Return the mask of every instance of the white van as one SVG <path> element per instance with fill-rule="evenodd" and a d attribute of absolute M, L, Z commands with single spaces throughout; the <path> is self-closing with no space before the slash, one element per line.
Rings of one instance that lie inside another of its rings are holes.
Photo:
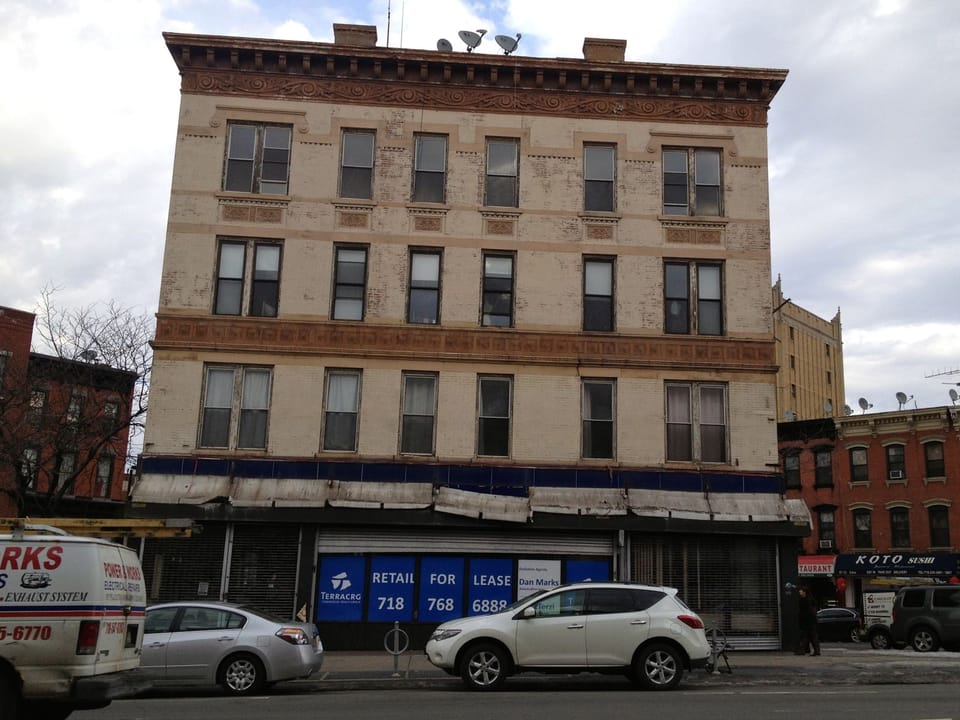
<path fill-rule="evenodd" d="M 72 710 L 105 707 L 113 698 L 132 695 L 150 685 L 142 680 L 139 669 L 145 610 L 145 587 L 139 560 L 134 550 L 108 541 L 69 535 L 53 528 L 27 526 L 26 531 L 0 535 L 0 720 L 55 720 L 66 718 Z"/>

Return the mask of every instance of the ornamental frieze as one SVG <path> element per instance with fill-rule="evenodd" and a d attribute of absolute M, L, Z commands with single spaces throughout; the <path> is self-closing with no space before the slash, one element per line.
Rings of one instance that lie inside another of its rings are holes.
<path fill-rule="evenodd" d="M 183 71 L 182 92 L 192 93 L 370 105 L 441 109 L 466 112 L 514 113 L 539 115 L 657 121 L 766 126 L 767 106 L 758 103 L 703 99 L 636 97 L 625 95 L 605 97 L 577 92 L 549 92 L 535 89 L 447 87 L 428 84 L 411 85 L 355 79 L 347 80 L 282 76 L 224 71 Z"/>
<path fill-rule="evenodd" d="M 551 333 L 479 328 L 467 329 L 318 322 L 279 321 L 217 317 L 192 318 L 160 317 L 157 322 L 154 350 L 205 350 L 302 354 L 320 354 L 331 353 L 396 359 L 414 357 L 420 360 L 552 364 L 567 365 L 571 364 L 684 369 L 702 368 L 772 372 L 776 371 L 773 342 L 724 338 L 673 337 L 587 336 L 580 333 Z"/>

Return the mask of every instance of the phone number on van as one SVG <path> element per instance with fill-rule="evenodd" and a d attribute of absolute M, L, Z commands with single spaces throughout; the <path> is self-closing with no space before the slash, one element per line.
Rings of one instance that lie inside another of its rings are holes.
<path fill-rule="evenodd" d="M 52 633 L 51 626 L 43 625 L 35 626 L 0 626 L 0 641 L 11 638 L 15 641 L 44 640 L 50 640 Z"/>

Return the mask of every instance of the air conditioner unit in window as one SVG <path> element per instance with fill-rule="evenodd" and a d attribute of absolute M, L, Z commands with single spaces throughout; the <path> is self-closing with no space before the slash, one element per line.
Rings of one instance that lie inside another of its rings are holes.
<path fill-rule="evenodd" d="M 904 475 L 903 470 L 890 470 L 889 473 L 889 479 L 893 480 L 898 479 L 903 479 Z"/>
<path fill-rule="evenodd" d="M 820 549 L 831 549 L 833 546 L 833 540 L 820 540 L 819 545 Z"/>

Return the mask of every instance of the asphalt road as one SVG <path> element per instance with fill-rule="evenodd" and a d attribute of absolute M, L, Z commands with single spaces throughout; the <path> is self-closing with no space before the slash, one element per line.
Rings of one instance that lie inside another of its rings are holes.
<path fill-rule="evenodd" d="M 868 717 L 872 720 L 960 720 L 960 684 L 802 687 L 722 687 L 701 685 L 666 693 L 638 691 L 624 681 L 600 678 L 592 682 L 545 682 L 518 678 L 504 691 L 480 694 L 464 690 L 456 685 L 381 691 L 324 689 L 311 692 L 282 692 L 258 697 L 237 699 L 214 694 L 123 700 L 101 710 L 74 713 L 71 720 L 209 720 L 335 718 L 358 720 L 550 720 L 575 720 L 641 716 L 677 720 L 705 720 L 782 718 L 802 720 L 848 720 L 852 717 Z"/>

